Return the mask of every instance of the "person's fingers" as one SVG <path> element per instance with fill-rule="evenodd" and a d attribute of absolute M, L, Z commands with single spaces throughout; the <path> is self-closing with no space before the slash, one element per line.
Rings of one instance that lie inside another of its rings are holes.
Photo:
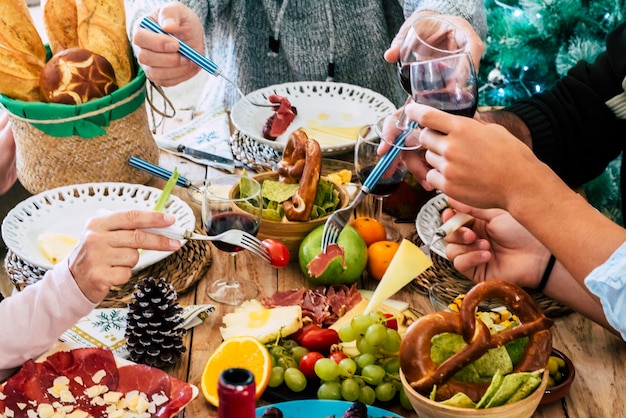
<path fill-rule="evenodd" d="M 446 247 L 446 255 L 449 260 L 452 260 L 454 265 L 457 270 L 471 278 L 475 269 L 484 265 L 490 261 L 492 256 L 489 251 L 479 250 L 461 249 L 465 246 L 454 244 L 448 244 Z"/>

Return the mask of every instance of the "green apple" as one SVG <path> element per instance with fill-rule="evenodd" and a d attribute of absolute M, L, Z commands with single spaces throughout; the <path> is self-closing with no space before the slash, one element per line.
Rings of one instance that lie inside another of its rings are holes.
<path fill-rule="evenodd" d="M 337 245 L 343 249 L 344 253 L 345 267 L 341 257 L 336 257 L 332 259 L 325 270 L 316 277 L 312 276 L 309 272 L 308 264 L 322 252 L 321 246 L 322 236 L 324 225 L 320 225 L 310 232 L 304 239 L 299 248 L 299 261 L 301 269 L 307 278 L 315 285 L 333 285 L 344 284 L 349 285 L 355 283 L 361 276 L 367 264 L 367 247 L 365 242 L 359 233 L 353 227 L 346 225 L 338 237 Z"/>

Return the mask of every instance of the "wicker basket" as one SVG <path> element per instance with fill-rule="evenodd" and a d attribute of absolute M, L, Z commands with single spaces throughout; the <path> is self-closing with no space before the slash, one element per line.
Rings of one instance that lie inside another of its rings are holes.
<path fill-rule="evenodd" d="M 139 68 L 137 77 L 130 83 L 108 96 L 76 106 L 48 103 L 19 101 L 0 95 L 0 102 L 9 112 L 16 144 L 16 164 L 18 177 L 22 185 L 33 194 L 61 186 L 94 182 L 109 182 L 146 183 L 151 175 L 128 166 L 128 158 L 133 155 L 158 165 L 159 151 L 150 130 L 145 105 L 146 76 Z"/>

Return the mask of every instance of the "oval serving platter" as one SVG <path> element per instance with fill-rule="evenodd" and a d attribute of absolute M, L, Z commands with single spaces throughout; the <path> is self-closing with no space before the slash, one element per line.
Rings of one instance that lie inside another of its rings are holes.
<path fill-rule="evenodd" d="M 39 247 L 38 240 L 39 235 L 45 232 L 53 232 L 76 238 L 79 237 L 87 220 L 97 215 L 99 210 L 117 211 L 133 209 L 152 211 L 162 191 L 157 188 L 137 184 L 119 183 L 86 183 L 55 188 L 30 197 L 21 202 L 9 211 L 2 223 L 2 236 L 7 247 L 23 260 L 37 267 L 45 269 L 53 269 L 53 264 L 44 255 Z M 186 203 L 173 194 L 163 210 L 177 217 L 176 225 L 194 231 L 196 221 L 193 211 Z M 170 255 L 173 252 L 145 250 L 141 252 L 139 260 L 132 272 L 136 272 Z"/>
<path fill-rule="evenodd" d="M 236 129 L 244 136 L 282 152 L 289 136 L 293 131 L 302 127 L 307 128 L 309 121 L 332 129 L 352 128 L 375 123 L 381 118 L 392 113 L 396 109 L 392 102 L 380 94 L 365 88 L 345 83 L 308 81 L 287 83 L 270 86 L 251 93 L 245 96 L 254 102 L 268 102 L 269 95 L 276 94 L 286 97 L 297 110 L 297 115 L 285 133 L 274 140 L 263 138 L 262 129 L 267 120 L 273 113 L 272 109 L 253 106 L 242 99 L 232 108 L 231 119 Z M 353 150 L 357 136 L 351 139 L 326 133 L 319 133 L 315 138 L 319 141 L 323 156 L 336 155 Z"/>

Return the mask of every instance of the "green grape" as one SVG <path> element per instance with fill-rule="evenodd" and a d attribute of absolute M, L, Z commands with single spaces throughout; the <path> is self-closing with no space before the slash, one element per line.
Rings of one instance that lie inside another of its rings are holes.
<path fill-rule="evenodd" d="M 373 354 L 369 353 L 365 353 L 358 355 L 355 359 L 355 360 L 358 366 L 359 366 L 362 370 L 365 366 L 373 364 L 376 362 L 376 358 Z"/>
<path fill-rule="evenodd" d="M 296 346 L 290 349 L 291 357 L 299 364 L 300 361 L 303 356 L 309 352 L 309 350 L 304 347 L 300 346 Z"/>
<path fill-rule="evenodd" d="M 394 357 L 385 361 L 385 362 L 383 366 L 387 374 L 398 375 L 399 375 L 400 364 L 399 359 L 398 357 Z"/>
<path fill-rule="evenodd" d="M 270 354 L 278 359 L 279 358 L 283 356 L 288 355 L 287 350 L 283 347 L 279 345 L 278 345 L 271 347 L 269 350 Z"/>
<path fill-rule="evenodd" d="M 366 382 L 370 385 L 375 386 L 380 385 L 383 381 L 384 377 L 386 376 L 386 372 L 384 368 L 377 364 L 371 364 L 364 367 L 361 372 L 361 375 Z"/>
<path fill-rule="evenodd" d="M 385 314 L 379 311 L 374 311 L 369 313 L 369 316 L 373 319 L 374 323 L 383 324 L 383 326 L 386 322 L 386 318 Z"/>
<path fill-rule="evenodd" d="M 403 387 L 402 389 L 401 387 L 399 394 L 399 400 L 402 407 L 408 410 L 413 410 L 413 408 L 411 404 L 407 394 Z"/>
<path fill-rule="evenodd" d="M 268 384 L 268 386 L 274 388 L 280 386 L 284 381 L 284 374 L 285 370 L 281 367 L 280 366 L 276 366 L 272 368 L 272 370 Z"/>
<path fill-rule="evenodd" d="M 367 405 L 372 405 L 376 399 L 376 397 L 375 390 L 371 387 L 366 385 L 362 387 L 361 388 L 358 400 L 363 403 Z"/>
<path fill-rule="evenodd" d="M 364 334 L 364 338 L 369 345 L 378 347 L 382 346 L 385 342 L 387 338 L 387 327 L 379 323 L 376 323 L 369 326 Z"/>
<path fill-rule="evenodd" d="M 359 398 L 361 388 L 360 387 L 359 383 L 355 380 L 351 378 L 346 378 L 341 383 L 341 395 L 344 400 L 353 402 Z"/>
<path fill-rule="evenodd" d="M 341 360 L 338 364 L 339 370 L 339 376 L 345 378 L 352 378 L 356 372 L 357 368 L 356 362 L 351 358 L 346 358 Z"/>
<path fill-rule="evenodd" d="M 329 358 L 321 358 L 314 364 L 314 370 L 317 376 L 322 380 L 329 381 L 333 381 L 337 379 L 339 375 L 340 371 L 338 364 L 333 360 Z"/>
<path fill-rule="evenodd" d="M 317 394 L 318 399 L 340 400 L 342 396 L 341 385 L 338 381 L 327 381 L 322 383 L 318 389 Z"/>
<path fill-rule="evenodd" d="M 298 368 L 298 364 L 295 360 L 295 359 L 289 356 L 286 355 L 277 359 L 277 365 L 281 367 L 286 370 L 286 369 L 296 367 L 294 368 Z"/>
<path fill-rule="evenodd" d="M 338 331 L 338 335 L 341 341 L 344 342 L 350 342 L 356 340 L 356 339 L 359 335 L 359 333 L 355 331 L 351 324 L 347 323 L 342 326 Z"/>
<path fill-rule="evenodd" d="M 395 397 L 396 389 L 395 385 L 391 382 L 384 382 L 384 383 L 377 385 L 375 389 L 376 399 L 382 402 L 386 402 L 391 400 Z"/>
<path fill-rule="evenodd" d="M 355 315 L 351 321 L 351 325 L 354 331 L 359 334 L 364 334 L 369 326 L 374 323 L 373 318 L 368 315 L 363 314 Z"/>
<path fill-rule="evenodd" d="M 399 351 L 401 343 L 401 337 L 399 333 L 395 330 L 387 327 L 386 332 L 386 338 L 382 345 L 382 349 L 390 353 L 396 353 Z"/>
<path fill-rule="evenodd" d="M 291 367 L 284 371 L 284 381 L 287 386 L 291 391 L 296 392 L 300 392 L 305 389 L 307 384 L 307 380 L 303 373 L 299 369 Z"/>
<path fill-rule="evenodd" d="M 369 344 L 365 337 L 362 337 L 357 339 L 356 346 L 357 350 L 361 353 L 364 354 L 368 353 L 373 355 L 378 353 L 380 350 L 380 346 L 376 346 Z"/>
<path fill-rule="evenodd" d="M 295 340 L 289 339 L 287 339 L 283 341 L 281 345 L 287 350 L 292 350 L 293 348 L 298 346 L 298 344 Z"/>

